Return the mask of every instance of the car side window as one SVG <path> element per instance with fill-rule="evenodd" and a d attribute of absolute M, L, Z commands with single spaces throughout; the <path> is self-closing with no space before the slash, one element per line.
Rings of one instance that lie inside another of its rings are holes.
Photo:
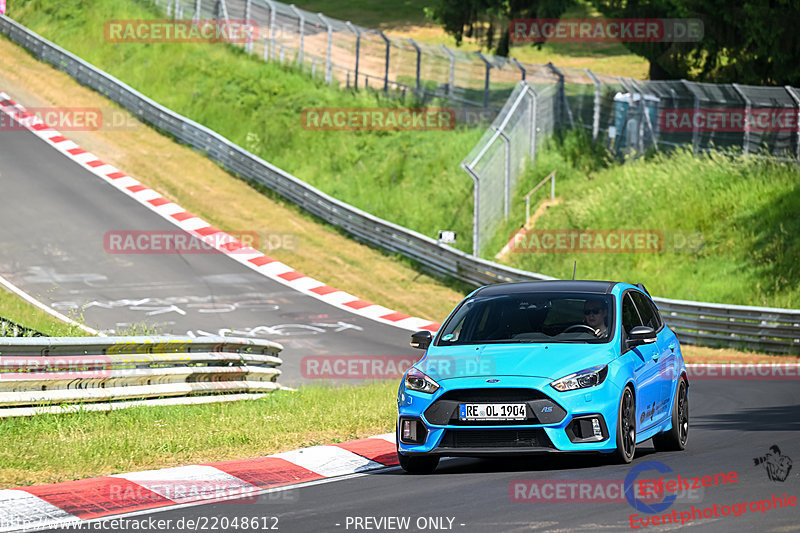
<path fill-rule="evenodd" d="M 626 337 L 634 327 L 642 325 L 642 321 L 632 300 L 630 293 L 625 293 L 622 304 L 622 319 L 623 333 Z"/>
<path fill-rule="evenodd" d="M 643 322 L 643 325 L 651 327 L 656 331 L 661 327 L 660 318 L 656 309 L 650 300 L 642 293 L 635 291 L 631 291 L 630 295 L 632 296 Z"/>

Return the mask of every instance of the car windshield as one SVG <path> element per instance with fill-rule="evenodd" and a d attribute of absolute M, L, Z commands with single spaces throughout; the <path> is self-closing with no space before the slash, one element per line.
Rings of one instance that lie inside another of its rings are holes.
<path fill-rule="evenodd" d="M 437 341 L 438 346 L 493 343 L 546 343 L 559 342 L 588 343 L 608 342 L 613 325 L 614 309 L 611 295 L 560 293 L 513 293 L 504 295 L 478 296 L 465 300 L 445 324 Z"/>

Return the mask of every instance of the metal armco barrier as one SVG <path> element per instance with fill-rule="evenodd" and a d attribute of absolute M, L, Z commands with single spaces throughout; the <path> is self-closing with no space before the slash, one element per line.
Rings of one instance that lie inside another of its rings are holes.
<path fill-rule="evenodd" d="M 0 31 L 38 58 L 67 73 L 79 82 L 99 92 L 153 126 L 174 136 L 182 142 L 204 153 L 233 173 L 263 185 L 328 223 L 343 229 L 356 239 L 412 259 L 427 271 L 461 280 L 475 287 L 500 282 L 556 279 L 549 276 L 516 269 L 478 258 L 442 244 L 431 238 L 376 217 L 329 196 L 299 179 L 250 153 L 213 131 L 162 106 L 120 81 L 38 35 L 5 16 L 0 15 Z M 682 342 L 751 349 L 777 353 L 800 353 L 800 310 L 764 308 L 653 298 L 664 312 L 667 323 L 674 326 Z M 719 317 L 725 310 L 731 310 L 729 314 Z"/>
<path fill-rule="evenodd" d="M 64 337 L 0 338 L 0 417 L 21 416 L 89 407 L 89 410 L 110 409 L 135 403 L 155 404 L 198 403 L 225 401 L 257 396 L 281 388 L 278 383 L 281 345 L 266 340 L 214 337 L 134 336 L 130 337 L 78 338 Z"/>

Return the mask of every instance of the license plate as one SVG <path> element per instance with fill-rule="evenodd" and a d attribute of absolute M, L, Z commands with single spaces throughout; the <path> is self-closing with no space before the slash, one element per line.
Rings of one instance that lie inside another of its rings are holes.
<path fill-rule="evenodd" d="M 526 403 L 499 404 L 495 403 L 493 404 L 460 404 L 460 420 L 522 420 L 526 419 Z"/>

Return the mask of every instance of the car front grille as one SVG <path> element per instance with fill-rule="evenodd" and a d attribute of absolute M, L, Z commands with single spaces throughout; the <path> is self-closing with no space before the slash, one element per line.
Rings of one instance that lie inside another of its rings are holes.
<path fill-rule="evenodd" d="M 536 428 L 534 429 L 510 430 L 505 429 L 485 430 L 447 430 L 438 448 L 456 449 L 471 448 L 554 448 L 553 444 L 547 436 L 543 429 Z"/>

